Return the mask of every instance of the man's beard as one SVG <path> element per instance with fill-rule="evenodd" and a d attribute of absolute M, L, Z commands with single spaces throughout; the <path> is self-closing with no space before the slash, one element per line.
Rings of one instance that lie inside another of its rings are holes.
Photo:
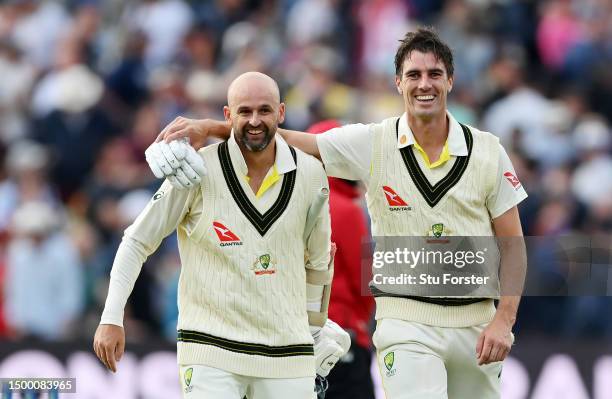
<path fill-rule="evenodd" d="M 249 125 L 244 126 L 240 131 L 241 134 L 237 135 L 237 139 L 238 143 L 243 145 L 248 150 L 254 152 L 260 152 L 264 150 L 268 145 L 272 139 L 273 135 L 271 131 L 267 126 L 262 123 L 261 125 L 256 128 L 263 131 L 257 137 L 259 138 L 263 134 L 263 138 L 258 142 L 253 142 L 247 130 L 255 130 Z"/>

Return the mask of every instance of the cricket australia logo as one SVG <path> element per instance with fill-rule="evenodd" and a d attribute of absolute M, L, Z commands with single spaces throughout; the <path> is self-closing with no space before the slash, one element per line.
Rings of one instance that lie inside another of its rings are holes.
<path fill-rule="evenodd" d="M 256 275 L 274 274 L 276 272 L 275 265 L 276 267 L 276 262 L 272 260 L 271 255 L 269 254 L 265 254 L 260 256 L 253 262 L 252 269 Z"/>
<path fill-rule="evenodd" d="M 444 231 L 444 226 L 442 223 L 438 223 L 433 225 L 432 226 L 432 230 L 433 236 L 437 238 L 441 237 Z"/>
<path fill-rule="evenodd" d="M 193 386 L 191 386 L 192 377 L 193 375 L 193 368 L 191 367 L 186 370 L 185 371 L 184 376 L 185 390 L 184 388 L 185 393 L 189 393 L 193 390 Z"/>
<path fill-rule="evenodd" d="M 228 246 L 232 246 L 243 245 L 243 244 L 239 237 L 228 228 L 218 221 L 213 221 L 213 227 L 218 238 L 220 242 L 220 247 Z"/>
<path fill-rule="evenodd" d="M 384 356 L 383 361 L 384 359 L 384 364 L 386 368 L 387 369 L 386 374 L 387 377 L 391 377 L 395 375 L 396 371 L 397 370 L 393 368 L 394 362 L 394 352 L 389 352 Z"/>
<path fill-rule="evenodd" d="M 407 204 L 391 187 L 387 186 L 383 186 L 382 188 L 387 202 L 389 206 L 389 211 L 409 211 L 413 208 Z"/>
<path fill-rule="evenodd" d="M 431 226 L 431 229 L 427 233 L 427 237 L 433 237 L 433 239 L 428 239 L 426 243 L 447 243 L 450 241 L 442 236 L 448 236 L 450 232 L 444 225 L 443 223 L 436 223 Z"/>

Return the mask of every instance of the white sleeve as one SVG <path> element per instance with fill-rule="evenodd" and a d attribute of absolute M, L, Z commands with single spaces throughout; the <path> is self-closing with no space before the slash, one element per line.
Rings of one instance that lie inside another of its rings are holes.
<path fill-rule="evenodd" d="M 307 297 L 306 308 L 308 312 L 309 325 L 314 326 L 322 327 L 327 317 L 327 312 L 332 272 L 330 269 L 331 231 L 331 226 L 329 208 L 329 199 L 326 198 L 320 211 L 317 216 L 315 224 L 311 232 L 306 239 L 305 248 L 306 246 L 306 274 L 307 278 L 306 291 Z M 311 206 L 315 202 L 316 198 L 322 187 L 329 191 L 328 180 L 324 172 L 323 168 L 319 166 L 313 183 Z M 326 278 L 323 280 L 329 280 L 329 284 L 319 281 L 311 280 L 310 276 L 317 274 L 322 274 Z"/>
<path fill-rule="evenodd" d="M 351 180 L 362 180 L 365 184 L 369 180 L 370 174 L 370 166 L 372 153 L 373 135 L 371 129 L 371 125 L 357 124 L 352 124 L 332 129 L 324 133 L 317 136 L 317 143 L 322 160 L 328 176 L 336 177 Z"/>
<path fill-rule="evenodd" d="M 331 228 L 329 208 L 329 201 L 327 198 L 319 214 L 318 214 L 312 231 L 306 239 L 306 250 L 308 254 L 308 259 L 307 268 L 315 270 L 327 270 L 330 260 Z M 313 190 L 313 199 L 322 187 L 329 190 L 328 181 L 322 167 L 319 167 L 320 171 L 316 171 L 319 176 L 315 179 Z"/>
<path fill-rule="evenodd" d="M 500 152 L 496 182 L 495 187 L 493 191 L 486 200 L 486 204 L 492 219 L 499 217 L 508 210 L 522 201 L 528 196 L 518 178 L 508 155 L 500 143 Z"/>
<path fill-rule="evenodd" d="M 131 226 L 126 229 L 121 243 L 115 257 L 110 275 L 110 281 L 108 293 L 100 324 L 108 324 L 123 326 L 124 308 L 143 264 L 149 255 L 157 249 L 163 239 L 175 230 L 188 213 L 190 204 L 199 192 L 199 187 L 191 190 L 177 190 L 166 180 Z"/>

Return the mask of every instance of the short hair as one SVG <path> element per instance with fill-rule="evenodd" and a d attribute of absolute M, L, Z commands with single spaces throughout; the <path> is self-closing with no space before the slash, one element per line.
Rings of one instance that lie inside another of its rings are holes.
<path fill-rule="evenodd" d="M 425 53 L 433 53 L 437 60 L 441 60 L 445 66 L 448 76 L 452 77 L 454 73 L 453 55 L 449 46 L 443 42 L 433 28 L 428 27 L 418 29 L 416 32 L 408 32 L 400 42 L 401 43 L 396 53 L 395 62 L 396 76 L 401 77 L 404 60 L 414 50 Z"/>

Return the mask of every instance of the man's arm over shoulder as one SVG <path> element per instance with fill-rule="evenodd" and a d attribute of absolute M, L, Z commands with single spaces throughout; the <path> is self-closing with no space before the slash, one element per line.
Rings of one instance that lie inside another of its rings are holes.
<path fill-rule="evenodd" d="M 288 144 L 299 149 L 305 153 L 311 155 L 321 161 L 321 157 L 315 136 L 316 135 L 300 131 L 291 130 L 279 128 L 278 132 Z"/>
<path fill-rule="evenodd" d="M 372 146 L 372 137 L 371 125 L 355 124 L 342 126 L 319 135 L 279 128 L 278 132 L 287 143 L 324 162 L 328 175 L 353 180 L 365 180 L 369 177 Z M 169 162 L 168 159 L 174 160 L 177 154 L 172 154 L 172 147 L 163 147 L 166 153 L 158 154 L 161 150 L 155 147 L 156 143 L 162 140 L 166 142 L 189 137 L 192 145 L 196 150 L 202 148 L 209 136 L 227 139 L 231 131 L 231 126 L 225 122 L 207 119 L 201 120 L 190 119 L 179 117 L 169 125 L 161 132 L 156 141 L 148 150 L 149 156 L 147 160 L 156 177 L 166 176 L 174 179 L 179 161 Z M 190 187 L 185 182 L 175 181 L 175 185 Z M 190 180 L 187 175 L 184 180 Z"/>
<path fill-rule="evenodd" d="M 373 125 L 357 124 L 351 124 L 332 129 L 316 136 L 317 145 L 320 153 L 320 157 L 325 167 L 326 172 L 328 176 L 336 177 L 351 180 L 360 180 L 367 182 L 370 175 L 373 139 Z"/>

